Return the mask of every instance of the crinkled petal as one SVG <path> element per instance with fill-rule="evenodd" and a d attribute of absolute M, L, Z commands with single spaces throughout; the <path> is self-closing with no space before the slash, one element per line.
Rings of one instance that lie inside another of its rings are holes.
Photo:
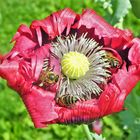
<path fill-rule="evenodd" d="M 43 29 L 49 37 L 53 39 L 54 38 L 58 35 L 62 35 L 61 34 L 66 28 L 66 34 L 68 35 L 69 32 L 71 27 L 75 20 L 76 16 L 76 15 L 71 9 L 67 8 L 66 9 L 53 13 L 52 15 L 43 20 L 39 21 L 35 20 L 37 21 L 32 22 L 31 27 L 31 29 L 37 29 L 39 27 Z"/>
<path fill-rule="evenodd" d="M 139 75 L 134 75 L 136 74 L 132 71 L 127 71 L 126 68 L 122 68 L 124 69 L 119 69 L 117 73 L 113 75 L 112 83 L 108 85 L 104 91 L 101 95 L 99 99 L 100 108 L 101 106 L 102 108 L 102 113 L 101 117 L 103 114 L 106 115 L 114 112 L 118 112 L 122 110 L 123 108 L 124 102 L 126 97 L 131 91 L 140 79 Z M 101 105 L 102 104 L 104 105 Z"/>
<path fill-rule="evenodd" d="M 0 76 L 5 79 L 7 80 L 9 85 L 15 85 L 16 83 L 17 78 L 16 80 L 16 74 L 17 76 L 19 66 L 18 61 L 8 62 L 10 61 L 4 60 L 2 64 L 0 64 Z"/>
<path fill-rule="evenodd" d="M 30 69 L 27 67 L 29 67 L 27 62 L 26 64 L 23 60 L 19 64 L 19 61 L 12 61 L 8 62 L 8 60 L 4 60 L 0 66 L 0 75 L 5 79 L 8 81 L 8 85 L 19 93 L 22 98 L 34 123 L 35 127 L 44 127 L 50 122 L 58 118 L 58 114 L 54 111 L 54 107 L 55 103 L 54 100 L 55 96 L 55 92 L 48 91 L 36 86 L 32 84 L 32 79 L 26 78 L 29 77 L 27 74 Z M 20 65 L 21 63 L 21 67 Z M 22 63 L 23 62 L 25 63 Z M 26 72 L 23 72 L 24 71 Z"/>
<path fill-rule="evenodd" d="M 48 44 L 45 45 L 39 48 L 34 52 L 33 56 L 31 56 L 31 65 L 34 75 L 33 77 L 37 80 L 41 71 L 41 70 L 43 66 L 44 59 L 48 59 L 47 58 L 49 59 L 50 54 L 49 50 L 50 52 L 50 47 L 52 47 Z"/>
<path fill-rule="evenodd" d="M 128 58 L 131 62 L 132 64 L 136 65 L 140 64 L 140 39 L 138 38 L 136 38 L 134 39 L 127 45 L 131 47 L 129 51 Z"/>
<path fill-rule="evenodd" d="M 29 90 L 31 91 L 24 93 L 21 95 L 23 100 L 34 123 L 35 127 L 39 128 L 46 127 L 46 124 L 50 124 L 48 123 L 58 118 L 58 114 L 54 111 L 54 100 L 53 102 L 55 94 L 55 93 L 50 92 L 34 86 Z"/>
<path fill-rule="evenodd" d="M 112 82 L 114 82 L 121 91 L 125 92 L 126 95 L 128 95 L 134 87 L 136 84 L 140 79 L 140 75 L 136 74 L 135 75 L 136 69 L 134 69 L 134 66 L 129 66 L 129 70 L 128 68 L 129 71 L 126 70 L 126 67 L 124 67 L 117 72 L 117 74 L 114 74 L 114 78 L 113 78 Z"/>
<path fill-rule="evenodd" d="M 15 52 L 19 52 L 16 54 L 20 54 L 19 53 L 26 56 L 27 55 L 28 57 L 28 52 L 32 51 L 35 47 L 37 44 L 32 40 L 26 36 L 23 35 L 21 36 L 17 39 L 13 49 L 12 48 L 12 53 L 11 51 L 10 55 Z"/>
<path fill-rule="evenodd" d="M 82 123 L 87 122 L 92 120 L 92 122 L 95 118 L 99 118 L 100 114 L 100 110 L 98 105 L 98 101 L 94 99 L 93 100 L 89 100 L 84 102 L 85 103 L 81 102 L 78 102 L 72 109 L 70 108 L 56 108 L 56 113 L 57 111 L 59 115 L 59 119 L 55 122 L 70 124 L 68 123 Z"/>
<path fill-rule="evenodd" d="M 126 30 L 122 30 L 115 28 L 106 22 L 103 18 L 96 14 L 96 12 L 90 9 L 88 9 L 83 11 L 82 15 L 80 15 L 80 19 L 79 20 L 73 27 L 74 28 L 78 28 L 80 33 L 82 30 L 82 26 L 84 26 L 88 29 L 92 29 L 93 27 L 94 31 L 94 34 L 100 39 L 102 39 L 103 37 L 104 43 L 105 46 L 109 46 L 113 48 L 122 48 L 122 44 L 123 46 L 128 41 L 132 39 L 132 33 L 130 31 Z"/>
<path fill-rule="evenodd" d="M 15 41 L 22 35 L 24 35 L 30 38 L 34 37 L 33 36 L 33 35 L 30 29 L 28 29 L 30 28 L 23 24 L 21 25 L 20 25 L 16 33 L 12 39 L 11 43 L 12 42 Z"/>
<path fill-rule="evenodd" d="M 40 46 L 42 46 L 42 35 L 40 27 L 38 27 L 36 28 L 37 38 Z"/>

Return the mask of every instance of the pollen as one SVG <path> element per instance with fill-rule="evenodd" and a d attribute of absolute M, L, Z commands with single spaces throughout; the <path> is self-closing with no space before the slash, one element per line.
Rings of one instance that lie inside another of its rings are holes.
<path fill-rule="evenodd" d="M 70 79 L 78 79 L 86 74 L 86 73 L 89 69 L 90 64 L 87 57 L 83 54 L 75 51 L 76 52 L 72 51 L 71 52 L 64 54 L 64 55 L 61 60 L 61 65 L 63 74 L 66 76 Z"/>

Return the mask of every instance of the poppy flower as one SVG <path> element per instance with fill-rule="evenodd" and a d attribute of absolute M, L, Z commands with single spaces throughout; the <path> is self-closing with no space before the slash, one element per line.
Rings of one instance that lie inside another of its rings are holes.
<path fill-rule="evenodd" d="M 5 79 L 10 87 L 18 92 L 26 106 L 31 117 L 34 123 L 35 127 L 44 127 L 50 124 L 57 123 L 68 124 L 74 123 L 78 124 L 91 122 L 98 118 L 120 111 L 124 109 L 124 103 L 125 99 L 140 79 L 139 70 L 140 72 L 140 40 L 137 38 L 133 38 L 132 33 L 128 30 L 122 30 L 111 26 L 101 17 L 94 11 L 89 9 L 83 10 L 82 14 L 77 14 L 67 7 L 66 9 L 54 13 L 42 20 L 36 20 L 32 22 L 30 27 L 23 25 L 20 26 L 12 40 L 14 47 L 9 53 L 1 57 L 0 72 L 0 76 Z"/>
<path fill-rule="evenodd" d="M 99 135 L 102 133 L 102 129 L 103 125 L 101 120 L 94 120 L 96 121 L 92 122 L 91 127 L 93 132 L 94 132 Z"/>

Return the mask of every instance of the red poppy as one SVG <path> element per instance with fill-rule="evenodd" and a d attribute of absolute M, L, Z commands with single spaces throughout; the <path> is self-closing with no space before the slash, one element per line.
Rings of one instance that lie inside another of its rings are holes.
<path fill-rule="evenodd" d="M 12 40 L 14 43 L 13 49 L 6 55 L 1 58 L 0 71 L 0 76 L 7 80 L 9 86 L 13 89 L 17 91 L 23 100 L 36 127 L 44 127 L 48 124 L 58 123 L 62 123 L 66 124 L 71 123 L 87 123 L 106 115 L 121 111 L 125 107 L 123 107 L 126 96 L 129 94 L 140 78 L 139 72 L 140 70 L 139 63 L 140 65 L 140 40 L 133 37 L 130 31 L 126 30 L 121 30 L 110 25 L 102 18 L 96 14 L 93 10 L 84 10 L 82 14 L 77 14 L 68 8 L 57 12 L 42 20 L 33 21 L 29 28 L 25 25 L 21 25 Z"/>

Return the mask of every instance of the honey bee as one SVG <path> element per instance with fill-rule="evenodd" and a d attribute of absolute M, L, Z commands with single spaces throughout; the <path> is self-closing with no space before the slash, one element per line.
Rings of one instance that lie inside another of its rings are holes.
<path fill-rule="evenodd" d="M 69 86 L 67 85 L 71 84 L 68 82 L 70 82 L 68 78 L 62 75 L 60 75 L 59 86 L 60 88 L 56 95 L 55 99 L 56 103 L 60 105 L 60 106 L 67 107 L 71 107 L 75 105 L 78 101 L 85 101 L 85 100 L 84 98 L 79 96 L 79 95 L 72 94 L 68 92 L 68 88 Z"/>
<path fill-rule="evenodd" d="M 68 107 L 74 104 L 81 99 L 78 99 L 80 98 L 71 94 L 66 94 L 61 96 L 57 98 L 56 97 L 56 101 L 60 106 L 64 106 Z"/>
<path fill-rule="evenodd" d="M 35 82 L 32 84 L 39 85 L 41 87 L 47 87 L 53 85 L 58 82 L 59 78 L 59 75 L 58 75 L 53 72 L 53 68 L 50 68 L 49 65 L 49 61 L 46 57 L 44 60 L 44 61 L 41 73 L 40 74 L 39 79 Z"/>
<path fill-rule="evenodd" d="M 117 57 L 116 59 L 115 55 L 114 57 L 112 53 L 108 52 L 106 52 L 106 56 L 105 57 L 109 63 L 109 64 L 111 67 L 112 68 L 119 68 L 120 67 L 120 63 L 118 59 Z"/>
<path fill-rule="evenodd" d="M 54 84 L 58 82 L 59 76 L 52 71 L 52 69 L 48 68 L 47 69 L 42 71 L 39 77 L 39 81 L 38 79 L 39 83 L 39 85 L 40 87 L 49 86 Z"/>
<path fill-rule="evenodd" d="M 109 60 L 111 68 L 116 68 L 120 67 L 120 65 L 119 61 L 113 58 L 110 58 Z"/>

